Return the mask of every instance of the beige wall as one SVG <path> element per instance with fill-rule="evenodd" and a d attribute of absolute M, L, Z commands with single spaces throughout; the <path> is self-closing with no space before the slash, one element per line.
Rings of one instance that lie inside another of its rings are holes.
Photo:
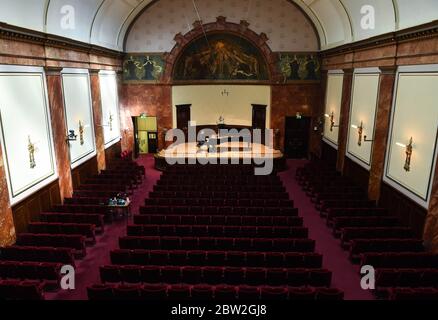
<path fill-rule="evenodd" d="M 414 200 L 427 207 L 430 192 L 431 176 L 435 161 L 435 148 L 438 125 L 438 66 L 409 67 L 399 68 L 392 118 L 392 125 L 390 133 L 386 167 L 385 180 L 399 189 Z M 413 138 L 413 152 L 410 173 L 404 170 L 405 158 L 405 148 L 398 146 L 397 143 L 408 144 L 411 137 Z M 427 73 L 415 72 L 419 70 L 432 71 Z"/>
<path fill-rule="evenodd" d="M 191 115 L 192 121 L 196 121 L 198 125 L 207 125 L 216 124 L 221 114 L 225 119 L 226 125 L 233 125 L 252 126 L 252 104 L 258 104 L 267 105 L 267 120 L 266 127 L 270 128 L 270 118 L 271 90 L 270 86 L 240 85 L 196 85 L 194 86 L 173 86 L 172 91 L 173 117 L 173 126 L 176 127 L 176 105 L 187 104 L 192 104 L 191 111 Z M 228 92 L 229 96 L 220 94 L 225 90 Z"/>
<path fill-rule="evenodd" d="M 49 184 L 57 178 L 57 174 L 50 119 L 50 112 L 48 106 L 45 74 L 42 68 L 16 67 L 0 66 L 0 110 L 1 118 L 0 129 L 1 143 L 11 204 L 14 205 L 36 191 Z M 30 166 L 29 138 L 35 149 L 34 155 L 35 161 L 35 168 Z"/>
<path fill-rule="evenodd" d="M 343 80 L 344 76 L 343 73 L 328 73 L 327 86 L 325 108 L 325 115 L 330 115 L 333 111 L 335 125 L 339 125 L 342 98 Z M 331 123 L 329 118 L 325 117 L 324 132 L 324 139 L 335 146 L 339 145 L 338 144 L 339 128 L 335 126 L 332 131 L 330 129 Z"/>
<path fill-rule="evenodd" d="M 378 71 L 368 70 L 356 70 L 353 80 L 352 99 L 350 113 L 349 131 L 347 149 L 347 155 L 352 159 L 368 169 L 371 161 L 373 142 L 364 142 L 364 137 L 366 136 L 368 140 L 372 140 L 374 136 L 375 122 L 380 74 Z M 363 133 L 361 146 L 358 145 L 359 138 L 358 129 L 354 127 L 360 127 L 362 121 L 363 127 Z"/>

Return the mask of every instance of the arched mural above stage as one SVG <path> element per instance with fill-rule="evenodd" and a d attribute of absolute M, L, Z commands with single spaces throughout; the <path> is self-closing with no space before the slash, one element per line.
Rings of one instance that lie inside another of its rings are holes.
<path fill-rule="evenodd" d="M 218 80 L 222 81 L 235 80 L 242 80 L 269 81 L 269 75 L 268 68 L 264 59 L 258 48 L 249 41 L 241 37 L 228 33 L 216 33 L 206 35 L 190 43 L 184 50 L 179 57 L 174 68 L 173 79 L 176 81 L 200 81 L 204 80 L 213 81 Z"/>

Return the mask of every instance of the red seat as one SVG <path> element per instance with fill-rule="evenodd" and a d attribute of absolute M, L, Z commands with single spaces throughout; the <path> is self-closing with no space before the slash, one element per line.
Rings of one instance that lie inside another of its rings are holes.
<path fill-rule="evenodd" d="M 229 267 L 224 269 L 224 280 L 226 284 L 236 284 L 234 285 L 242 284 L 244 283 L 245 275 L 244 269 L 243 268 L 233 267 Z"/>
<path fill-rule="evenodd" d="M 251 301 L 255 301 L 260 299 L 260 289 L 257 287 L 244 286 L 240 286 L 238 290 L 238 296 L 240 300 Z"/>
<path fill-rule="evenodd" d="M 190 291 L 190 286 L 186 285 L 173 285 L 168 288 L 168 296 L 169 300 L 174 301 L 186 300 L 190 299 L 191 294 Z"/>
<path fill-rule="evenodd" d="M 287 300 L 288 298 L 288 289 L 283 287 L 262 287 L 261 290 L 261 299 L 263 300 L 272 301 L 276 301 Z"/>
<path fill-rule="evenodd" d="M 138 300 L 140 297 L 139 292 L 139 288 L 138 286 L 126 285 L 121 285 L 113 289 L 114 294 L 114 298 L 117 300 L 125 300 L 129 301 L 134 300 Z"/>
<path fill-rule="evenodd" d="M 236 287 L 232 286 L 222 285 L 221 286 L 217 286 L 215 290 L 215 298 L 216 300 L 225 301 L 231 301 L 235 300 L 237 295 L 236 292 Z"/>
<path fill-rule="evenodd" d="M 315 300 L 316 298 L 316 292 L 314 288 L 306 287 L 301 287 L 299 288 L 289 288 L 289 299 L 292 300 Z"/>
<path fill-rule="evenodd" d="M 95 301 L 99 301 L 112 300 L 114 297 L 113 291 L 113 287 L 108 285 L 94 285 L 92 286 L 87 288 L 88 298 L 90 300 Z"/>
<path fill-rule="evenodd" d="M 192 299 L 196 301 L 198 300 L 205 301 L 213 300 L 213 294 L 214 296 L 213 287 L 209 286 L 201 285 L 197 285 L 193 287 L 191 291 Z"/>
<path fill-rule="evenodd" d="M 343 300 L 344 298 L 344 293 L 341 291 L 337 289 L 331 288 L 321 288 L 317 290 L 316 300 Z"/>
<path fill-rule="evenodd" d="M 140 290 L 140 296 L 142 300 L 155 301 L 162 301 L 166 299 L 167 299 L 167 286 L 158 284 L 157 285 L 153 285 L 147 284 L 149 285 L 144 285 Z"/>

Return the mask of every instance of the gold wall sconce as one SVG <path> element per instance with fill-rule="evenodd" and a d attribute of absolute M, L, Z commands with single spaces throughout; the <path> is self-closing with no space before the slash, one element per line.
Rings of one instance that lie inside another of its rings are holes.
<path fill-rule="evenodd" d="M 84 126 L 81 120 L 79 120 L 79 133 L 80 141 L 80 145 L 84 145 Z"/>
<path fill-rule="evenodd" d="M 405 148 L 406 159 L 405 160 L 404 170 L 407 172 L 410 172 L 411 170 L 411 163 L 413 151 L 413 138 L 411 137 L 408 145 L 402 144 L 404 143 L 397 142 L 396 145 L 400 147 Z"/>
<path fill-rule="evenodd" d="M 35 143 L 34 144 L 31 140 L 30 134 L 28 137 L 28 150 L 30 167 L 31 169 L 35 169 L 36 167 L 35 154 L 36 150 Z"/>
<path fill-rule="evenodd" d="M 362 120 L 360 126 L 354 125 L 351 126 L 352 128 L 357 129 L 358 133 L 358 146 L 362 146 L 362 142 L 373 142 L 373 140 L 371 139 L 367 139 L 367 137 L 368 136 L 364 135 L 364 127 L 363 122 Z"/>
<path fill-rule="evenodd" d="M 333 129 L 339 127 L 339 125 L 336 125 L 335 122 L 335 115 L 333 111 L 331 114 L 325 114 L 325 117 L 329 119 L 330 121 L 330 131 L 333 132 Z"/>
<path fill-rule="evenodd" d="M 109 125 L 110 131 L 113 131 L 113 119 L 114 121 L 112 113 L 110 111 L 109 120 Z"/>

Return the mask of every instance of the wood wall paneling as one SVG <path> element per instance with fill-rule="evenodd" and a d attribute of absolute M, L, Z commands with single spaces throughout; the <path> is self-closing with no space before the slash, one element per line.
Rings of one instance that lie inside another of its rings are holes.
<path fill-rule="evenodd" d="M 98 174 L 98 170 L 97 157 L 94 157 L 78 167 L 73 170 L 72 171 L 73 190 L 74 189 L 76 189 L 82 184 L 89 178 L 93 176 Z"/>
<path fill-rule="evenodd" d="M 28 224 L 33 221 L 39 221 L 40 213 L 49 210 L 52 206 L 56 205 L 61 204 L 59 181 L 55 181 L 54 182 L 38 191 L 12 208 L 13 215 L 15 228 L 17 233 L 26 232 Z"/>
<path fill-rule="evenodd" d="M 344 169 L 344 176 L 348 177 L 350 179 L 356 184 L 361 187 L 364 191 L 368 191 L 368 186 L 370 175 L 369 171 L 364 168 L 349 158 L 347 157 L 345 158 Z"/>
<path fill-rule="evenodd" d="M 379 204 L 380 206 L 388 209 L 390 214 L 399 218 L 404 225 L 412 227 L 415 233 L 418 238 L 422 238 L 423 234 L 425 219 L 427 214 L 427 210 L 422 207 L 402 194 L 398 191 L 385 183 L 382 184 L 381 193 Z"/>

